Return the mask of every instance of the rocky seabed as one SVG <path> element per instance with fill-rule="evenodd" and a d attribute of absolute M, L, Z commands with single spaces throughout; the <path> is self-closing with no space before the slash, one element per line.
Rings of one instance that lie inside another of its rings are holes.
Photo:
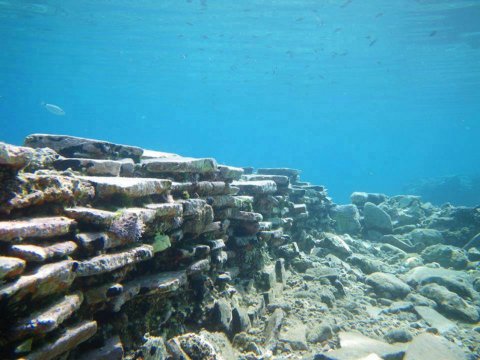
<path fill-rule="evenodd" d="M 23 146 L 0 143 L 0 358 L 5 359 L 320 359 L 406 359 L 478 359 L 480 355 L 480 208 L 446 206 L 436 207 L 410 195 L 392 196 L 358 192 L 352 194 L 350 205 L 335 205 L 327 195 L 326 188 L 299 180 L 300 171 L 286 168 L 240 168 L 219 164 L 212 158 L 192 158 L 97 140 L 58 135 L 34 134 L 27 137 Z"/>

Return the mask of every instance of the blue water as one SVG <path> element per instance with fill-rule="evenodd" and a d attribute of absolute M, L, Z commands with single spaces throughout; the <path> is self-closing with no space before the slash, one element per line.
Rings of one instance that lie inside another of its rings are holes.
<path fill-rule="evenodd" d="M 480 2 L 476 0 L 368 0 L 263 0 L 189 0 L 94 0 L 0 0 L 0 140 L 20 144 L 27 134 L 37 132 L 66 134 L 97 138 L 196 157 L 209 156 L 229 165 L 263 167 L 291 167 L 303 169 L 302 179 L 326 186 L 336 202 L 346 202 L 353 190 L 399 193 L 405 184 L 417 178 L 479 173 L 480 105 Z M 65 117 L 54 116 L 39 104 L 43 101 L 61 106 L 67 112 Z"/>

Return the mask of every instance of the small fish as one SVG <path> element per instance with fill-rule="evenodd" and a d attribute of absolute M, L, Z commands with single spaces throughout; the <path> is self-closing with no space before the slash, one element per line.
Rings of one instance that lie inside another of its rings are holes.
<path fill-rule="evenodd" d="M 344 8 L 346 7 L 351 3 L 352 3 L 353 0 L 348 0 L 340 6 L 340 8 Z"/>
<path fill-rule="evenodd" d="M 334 31 L 334 33 L 336 33 L 342 30 L 341 28 L 336 28 Z"/>
<path fill-rule="evenodd" d="M 369 47 L 372 47 L 377 41 L 377 39 L 372 40 L 369 44 Z"/>
<path fill-rule="evenodd" d="M 436 30 L 432 31 L 429 35 L 431 37 L 435 36 L 437 33 L 437 31 Z"/>
<path fill-rule="evenodd" d="M 379 18 L 379 17 L 383 16 L 383 14 L 381 11 L 379 14 L 378 12 L 375 16 L 375 18 Z"/>
<path fill-rule="evenodd" d="M 58 116 L 62 116 L 66 115 L 65 111 L 60 107 L 56 105 L 42 102 L 41 105 L 47 110 L 51 113 Z"/>

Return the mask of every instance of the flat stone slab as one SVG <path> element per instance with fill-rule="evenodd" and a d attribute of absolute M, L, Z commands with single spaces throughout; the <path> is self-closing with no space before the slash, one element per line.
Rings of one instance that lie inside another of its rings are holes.
<path fill-rule="evenodd" d="M 417 314 L 430 326 L 437 329 L 440 334 L 443 334 L 457 328 L 456 324 L 445 317 L 439 313 L 435 310 L 427 306 L 415 306 L 414 309 Z"/>
<path fill-rule="evenodd" d="M 70 232 L 75 224 L 74 220 L 64 217 L 45 217 L 41 218 L 34 218 L 26 220 L 22 220 L 0 221 L 0 241 L 11 241 L 15 239 L 32 238 L 48 238 L 65 235 Z"/>
<path fill-rule="evenodd" d="M 19 173 L 16 179 L 17 181 L 14 191 L 13 197 L 3 203 L 0 203 L 0 212 L 8 214 L 12 209 L 21 209 L 52 203 L 58 203 L 64 206 L 72 206 L 73 203 L 80 205 L 93 199 L 95 193 L 94 188 L 89 182 L 74 177 L 58 175 L 54 173 L 42 175 L 37 173 L 33 174 L 29 173 Z"/>
<path fill-rule="evenodd" d="M 256 174 L 252 174 L 250 175 L 243 175 L 241 179 L 245 181 L 258 181 L 271 180 L 275 182 L 278 188 L 279 187 L 288 187 L 290 180 L 288 176 L 280 175 L 266 175 Z"/>
<path fill-rule="evenodd" d="M 150 178 L 138 178 L 116 177 L 94 177 L 82 176 L 79 178 L 90 182 L 95 187 L 96 197 L 101 198 L 108 198 L 114 195 L 122 195 L 133 198 L 165 193 L 171 188 L 171 181 L 169 180 Z"/>
<path fill-rule="evenodd" d="M 143 295 L 149 295 L 154 294 L 157 296 L 170 294 L 178 290 L 183 286 L 187 284 L 187 275 L 185 271 L 177 271 L 173 272 L 168 272 L 145 276 L 132 280 L 124 285 L 124 290 L 113 302 L 113 311 L 119 311 L 122 306 L 128 301 L 140 294 Z"/>
<path fill-rule="evenodd" d="M 85 207 L 74 207 L 64 209 L 65 215 L 76 220 L 81 223 L 92 224 L 99 226 L 106 226 L 110 225 L 116 214 L 115 212 Z"/>
<path fill-rule="evenodd" d="M 263 220 L 263 218 L 262 214 L 254 212 L 241 211 L 236 209 L 229 209 L 229 218 L 233 220 L 239 221 L 254 222 L 259 222 Z"/>
<path fill-rule="evenodd" d="M 78 276 L 82 277 L 96 275 L 110 272 L 123 267 L 127 265 L 136 263 L 147 260 L 153 257 L 154 254 L 152 245 L 142 245 L 126 251 L 109 254 L 100 255 L 85 261 L 79 262 L 77 272 Z"/>
<path fill-rule="evenodd" d="M 247 204 L 247 202 L 241 201 L 240 197 L 229 195 L 219 195 L 215 196 L 211 197 L 212 202 L 211 206 L 216 209 L 231 208 L 242 208 L 242 206 Z M 249 197 L 251 198 L 250 204 L 253 203 L 253 197 Z"/>
<path fill-rule="evenodd" d="M 164 152 L 153 150 L 144 149 L 141 158 L 143 160 L 149 159 L 166 158 L 181 157 L 180 155 L 172 153 Z"/>
<path fill-rule="evenodd" d="M 110 160 L 88 159 L 80 158 L 74 159 L 62 158 L 54 161 L 53 165 L 56 170 L 63 171 L 69 169 L 81 172 L 87 175 L 96 176 L 119 176 L 121 171 L 122 166 L 124 163 L 120 161 Z"/>
<path fill-rule="evenodd" d="M 48 246 L 28 245 L 21 244 L 17 245 L 12 245 L 9 251 L 9 253 L 28 262 L 43 262 L 49 259 L 65 257 L 74 253 L 78 247 L 76 243 L 72 241 L 65 241 Z"/>
<path fill-rule="evenodd" d="M 170 158 L 162 158 L 143 160 L 141 164 L 145 170 L 151 173 L 200 173 L 200 174 L 213 172 L 217 170 L 217 164 L 215 160 L 211 158 L 198 158 L 176 157 Z"/>
<path fill-rule="evenodd" d="M 178 194 L 182 194 L 186 192 L 190 195 L 196 194 L 202 196 L 212 196 L 216 195 L 229 194 L 231 189 L 230 189 L 229 185 L 222 181 L 201 181 L 196 183 L 188 182 L 181 182 L 183 183 L 176 182 L 172 183 L 172 192 Z"/>
<path fill-rule="evenodd" d="M 427 333 L 423 333 L 414 338 L 407 348 L 403 360 L 465 360 L 468 358 L 465 354 L 458 346 L 442 337 Z"/>
<path fill-rule="evenodd" d="M 107 283 L 97 287 L 89 289 L 85 293 L 85 299 L 86 303 L 90 305 L 92 304 L 103 303 L 109 301 L 111 297 L 117 296 L 123 292 L 123 285 L 119 283 L 111 282 L 112 283 Z"/>
<path fill-rule="evenodd" d="M 68 328 L 54 341 L 46 344 L 34 352 L 25 356 L 25 360 L 50 360 L 76 347 L 81 343 L 92 337 L 97 331 L 97 321 L 85 321 Z"/>
<path fill-rule="evenodd" d="M 257 170 L 257 174 L 266 175 L 280 175 L 289 177 L 292 181 L 296 180 L 300 174 L 300 170 L 288 168 L 261 168 Z"/>
<path fill-rule="evenodd" d="M 15 277 L 19 275 L 25 270 L 26 262 L 22 259 L 17 258 L 13 257 L 0 256 L 0 280 L 7 279 Z"/>
<path fill-rule="evenodd" d="M 233 181 L 232 184 L 234 186 L 240 188 L 240 194 L 245 195 L 270 194 L 277 192 L 277 187 L 275 182 L 271 180 L 262 180 L 260 181 Z"/>
<path fill-rule="evenodd" d="M 60 262 L 43 265 L 31 274 L 22 276 L 13 282 L 0 287 L 0 301 L 5 301 L 9 303 L 15 303 L 20 301 L 28 295 L 31 295 L 31 300 L 62 291 L 69 288 L 75 278 L 76 274 L 74 270 L 78 263 L 70 260 L 66 260 Z"/>
<path fill-rule="evenodd" d="M 47 333 L 57 328 L 76 311 L 79 309 L 84 297 L 81 292 L 77 292 L 70 295 L 66 295 L 61 299 L 49 305 L 45 308 L 32 314 L 30 317 L 19 320 L 14 326 L 11 331 L 12 341 L 30 336 L 34 336 Z"/>
<path fill-rule="evenodd" d="M 7 166 L 14 169 L 21 169 L 27 166 L 30 162 L 34 156 L 35 152 L 33 149 L 26 147 L 21 147 L 8 144 L 0 142 L 0 166 Z"/>
<path fill-rule="evenodd" d="M 217 168 L 217 178 L 225 181 L 238 180 L 240 179 L 244 172 L 243 168 L 236 167 L 224 165 L 218 165 Z"/>
<path fill-rule="evenodd" d="M 156 217 L 181 217 L 183 214 L 183 208 L 182 204 L 176 203 L 159 203 L 157 204 L 149 204 L 145 205 L 145 208 L 152 210 L 156 211 L 155 212 Z"/>
<path fill-rule="evenodd" d="M 381 341 L 370 338 L 355 332 L 340 332 L 339 335 L 341 348 L 333 351 L 322 354 L 324 359 L 347 360 L 358 360 L 374 354 L 383 359 L 402 359 L 406 346 L 397 344 L 392 345 Z"/>
<path fill-rule="evenodd" d="M 33 134 L 26 137 L 23 145 L 35 148 L 42 148 L 47 147 L 52 149 L 64 157 L 77 158 L 112 159 L 131 158 L 138 162 L 143 153 L 143 149 L 133 146 L 116 144 L 106 141 L 91 139 L 62 135 Z"/>

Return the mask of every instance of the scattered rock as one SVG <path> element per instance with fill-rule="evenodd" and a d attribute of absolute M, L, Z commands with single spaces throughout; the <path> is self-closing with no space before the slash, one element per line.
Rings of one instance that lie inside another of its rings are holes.
<path fill-rule="evenodd" d="M 408 236 L 412 244 L 415 245 L 429 246 L 431 245 L 442 244 L 444 241 L 442 233 L 440 231 L 433 229 L 426 229 L 416 229 L 409 233 Z"/>
<path fill-rule="evenodd" d="M 409 286 L 392 274 L 378 272 L 369 275 L 366 279 L 366 283 L 371 286 L 377 295 L 390 299 L 403 298 L 409 294 L 411 290 Z"/>
<path fill-rule="evenodd" d="M 364 217 L 365 227 L 368 229 L 376 230 L 384 234 L 392 233 L 393 230 L 392 223 L 390 216 L 383 210 L 379 207 L 373 203 L 367 202 L 364 206 Z"/>
<path fill-rule="evenodd" d="M 332 328 L 329 324 L 325 323 L 321 323 L 321 324 L 311 327 L 307 332 L 307 340 L 312 343 L 321 343 L 330 339 L 333 337 L 333 332 Z"/>
<path fill-rule="evenodd" d="M 453 246 L 440 244 L 436 244 L 428 247 L 422 251 L 421 255 L 425 262 L 438 262 L 441 266 L 446 267 L 451 267 L 455 269 L 463 269 L 467 266 L 468 262 L 468 258 L 465 250 L 458 248 Z"/>
<path fill-rule="evenodd" d="M 399 328 L 401 329 L 393 329 L 386 333 L 385 338 L 386 341 L 391 344 L 394 343 L 405 343 L 409 342 L 414 338 L 408 330 L 404 328 Z"/>
<path fill-rule="evenodd" d="M 429 284 L 422 286 L 419 290 L 420 293 L 430 299 L 435 301 L 442 312 L 446 314 L 468 322 L 477 322 L 479 319 L 479 314 L 476 308 L 470 305 L 458 295 L 450 291 L 446 288 L 437 284 Z"/>
<path fill-rule="evenodd" d="M 289 344 L 293 350 L 308 350 L 308 347 L 306 337 L 306 333 L 307 329 L 305 325 L 301 323 L 291 323 L 286 326 L 282 326 L 279 336 L 279 341 Z"/>

